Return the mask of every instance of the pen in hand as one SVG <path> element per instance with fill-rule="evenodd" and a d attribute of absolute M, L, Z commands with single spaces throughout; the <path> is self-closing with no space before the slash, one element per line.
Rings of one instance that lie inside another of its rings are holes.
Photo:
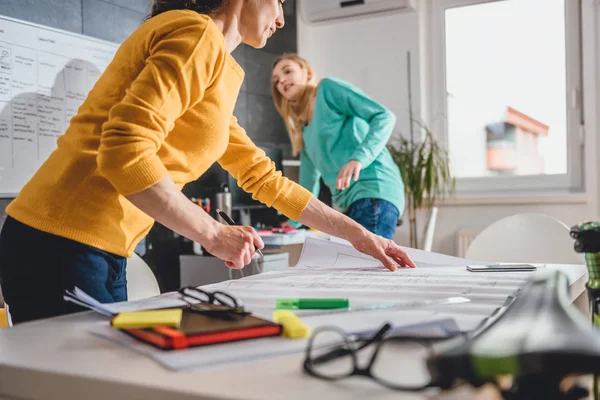
<path fill-rule="evenodd" d="M 235 225 L 235 223 L 226 213 L 221 210 L 217 208 L 216 211 L 221 217 L 228 225 Z M 263 254 L 260 249 L 256 248 L 256 254 L 257 252 L 260 256 L 260 257 L 264 258 Z"/>

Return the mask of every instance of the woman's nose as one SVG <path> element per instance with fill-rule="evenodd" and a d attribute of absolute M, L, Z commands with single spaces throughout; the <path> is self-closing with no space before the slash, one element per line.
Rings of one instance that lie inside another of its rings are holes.
<path fill-rule="evenodd" d="M 285 20 L 282 8 L 280 6 L 280 10 L 279 14 L 276 19 L 275 23 L 277 28 L 280 29 L 285 25 Z"/>

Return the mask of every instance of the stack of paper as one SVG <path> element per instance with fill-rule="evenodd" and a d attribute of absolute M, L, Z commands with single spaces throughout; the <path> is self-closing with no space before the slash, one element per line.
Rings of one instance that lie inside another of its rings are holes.
<path fill-rule="evenodd" d="M 90 309 L 104 315 L 108 316 L 112 316 L 116 313 L 110 310 L 110 304 L 103 304 L 98 301 L 77 287 L 75 287 L 73 291 L 74 292 L 66 291 L 63 297 L 65 301 L 68 301 L 76 304 Z"/>
<path fill-rule="evenodd" d="M 75 287 L 73 292 L 67 291 L 63 297 L 65 301 L 69 301 L 107 316 L 112 316 L 120 312 L 133 311 L 149 310 L 180 307 L 186 306 L 188 304 L 180 298 L 179 294 L 175 292 L 165 294 L 145 299 L 127 302 L 121 302 L 104 304 L 99 302 L 79 288 Z"/>

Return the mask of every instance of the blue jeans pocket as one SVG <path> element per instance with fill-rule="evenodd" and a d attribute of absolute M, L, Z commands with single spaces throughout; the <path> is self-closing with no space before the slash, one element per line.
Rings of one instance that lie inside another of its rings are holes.
<path fill-rule="evenodd" d="M 399 216 L 399 212 L 396 206 L 386 200 L 370 198 L 366 198 L 355 201 L 351 206 L 348 216 L 371 232 L 388 239 L 392 239 L 394 235 L 397 222 Z"/>

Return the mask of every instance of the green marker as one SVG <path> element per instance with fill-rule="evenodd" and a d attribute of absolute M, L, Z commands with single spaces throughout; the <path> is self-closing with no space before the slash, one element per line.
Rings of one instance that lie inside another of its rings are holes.
<path fill-rule="evenodd" d="M 287 298 L 283 299 L 276 299 L 276 309 L 290 309 L 294 310 L 301 309 L 326 309 L 349 308 L 349 300 L 341 298 L 308 298 L 304 299 L 298 298 Z"/>

